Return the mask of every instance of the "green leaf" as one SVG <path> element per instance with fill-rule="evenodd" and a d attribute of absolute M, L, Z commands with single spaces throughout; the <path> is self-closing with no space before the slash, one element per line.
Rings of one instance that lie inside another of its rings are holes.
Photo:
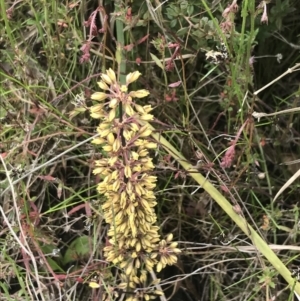
<path fill-rule="evenodd" d="M 188 7 L 188 2 L 186 1 L 182 1 L 180 4 L 180 8 L 182 11 L 186 11 Z"/>
<path fill-rule="evenodd" d="M 187 9 L 187 13 L 190 17 L 193 13 L 194 11 L 194 6 L 192 5 L 188 5 Z"/>
<path fill-rule="evenodd" d="M 192 32 L 191 35 L 192 36 L 198 39 L 206 38 L 204 37 L 206 36 L 205 32 L 204 32 L 200 30 L 196 30 Z"/>
<path fill-rule="evenodd" d="M 180 13 L 180 11 L 178 7 L 171 5 L 169 5 L 171 6 L 166 9 L 167 16 L 169 19 L 173 19 L 174 17 L 178 17 Z"/>
<path fill-rule="evenodd" d="M 173 28 L 177 25 L 177 19 L 172 19 L 174 20 L 170 21 L 170 27 Z"/>
<path fill-rule="evenodd" d="M 150 55 L 152 59 L 156 64 L 157 65 L 162 69 L 164 69 L 164 68 L 161 61 L 158 59 L 158 57 L 151 53 L 150 54 Z"/>
<path fill-rule="evenodd" d="M 177 35 L 179 36 L 183 36 L 187 34 L 189 30 L 189 28 L 187 27 L 183 27 L 185 28 L 182 28 L 177 31 Z"/>
<path fill-rule="evenodd" d="M 51 258 L 50 256 L 46 256 L 46 258 L 49 264 L 53 271 L 56 271 L 65 272 L 61 267 L 59 264 L 60 264 L 61 260 L 61 256 Z M 44 245 L 40 247 L 44 254 L 49 254 L 53 252 L 53 250 L 57 248 L 55 245 L 47 244 L 49 245 Z"/>
<path fill-rule="evenodd" d="M 72 242 L 66 252 L 63 259 L 63 263 L 65 264 L 78 260 L 79 257 L 83 257 L 89 254 L 90 254 L 90 239 L 87 235 L 79 237 Z"/>

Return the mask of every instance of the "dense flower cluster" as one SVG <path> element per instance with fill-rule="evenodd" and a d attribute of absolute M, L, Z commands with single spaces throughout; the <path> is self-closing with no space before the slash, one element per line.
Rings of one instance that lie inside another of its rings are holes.
<path fill-rule="evenodd" d="M 107 261 L 111 262 L 123 271 L 120 278 L 119 288 L 125 290 L 145 287 L 147 280 L 147 271 L 152 271 L 155 266 L 158 272 L 167 265 L 173 265 L 177 260 L 176 254 L 180 252 L 175 242 L 171 243 L 172 233 L 165 240 L 161 240 L 158 232 L 160 228 L 156 225 L 156 215 L 154 209 L 156 202 L 154 191 L 157 179 L 152 173 L 154 167 L 152 159 L 149 155 L 149 150 L 157 148 L 157 144 L 149 140 L 152 130 L 146 121 L 151 121 L 154 116 L 148 113 L 153 109 L 149 105 L 141 106 L 134 102 L 132 98 L 143 98 L 150 93 L 146 90 L 141 90 L 128 92 L 128 85 L 138 79 L 140 73 L 136 71 L 127 75 L 125 85 L 120 85 L 113 70 L 109 69 L 101 77 L 101 81 L 97 84 L 105 92 L 95 92 L 91 98 L 100 102 L 90 108 L 91 116 L 101 120 L 97 130 L 100 136 L 92 142 L 101 145 L 103 150 L 107 154 L 95 162 L 94 174 L 98 174 L 103 178 L 97 188 L 99 193 L 105 196 L 105 201 L 102 205 L 105 220 L 110 226 L 108 233 L 109 243 L 104 250 Z M 154 298 L 151 294 L 142 293 L 138 289 L 136 294 L 132 294 L 125 299 L 133 301 L 143 298 L 147 300 Z M 160 294 L 159 290 L 153 293 Z"/>

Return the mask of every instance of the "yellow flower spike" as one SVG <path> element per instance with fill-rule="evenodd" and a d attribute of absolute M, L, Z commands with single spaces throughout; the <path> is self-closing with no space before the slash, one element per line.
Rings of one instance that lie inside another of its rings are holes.
<path fill-rule="evenodd" d="M 177 262 L 177 256 L 175 255 L 169 255 L 168 260 L 168 265 L 172 265 Z"/>
<path fill-rule="evenodd" d="M 121 91 L 121 92 L 125 93 L 129 90 L 128 89 L 126 85 L 122 85 L 120 89 Z"/>
<path fill-rule="evenodd" d="M 132 213 L 135 213 L 135 208 L 133 204 L 130 204 L 127 209 L 126 211 L 129 216 L 129 221 L 133 220 L 131 221 L 133 222 L 134 220 L 134 214 Z"/>
<path fill-rule="evenodd" d="M 133 263 L 132 262 L 130 263 L 129 264 L 125 270 L 125 274 L 128 276 L 132 273 L 133 269 Z"/>
<path fill-rule="evenodd" d="M 134 189 L 135 187 L 135 192 L 138 196 L 142 196 L 143 192 L 143 188 L 137 183 L 136 182 Z"/>
<path fill-rule="evenodd" d="M 120 186 L 120 184 L 121 184 L 119 179 L 117 179 L 112 186 L 112 190 L 114 191 L 118 191 Z"/>
<path fill-rule="evenodd" d="M 176 242 L 172 242 L 169 246 L 170 249 L 175 249 L 178 245 L 178 243 Z"/>
<path fill-rule="evenodd" d="M 151 129 L 148 129 L 144 131 L 144 132 L 138 135 L 141 137 L 149 137 L 151 135 L 152 131 Z"/>
<path fill-rule="evenodd" d="M 116 110 L 114 109 L 112 109 L 109 113 L 107 119 L 109 122 L 113 121 L 115 118 L 116 114 Z"/>
<path fill-rule="evenodd" d="M 118 220 L 122 220 L 125 215 L 123 211 L 122 210 L 115 215 L 115 220 L 117 221 Z"/>
<path fill-rule="evenodd" d="M 124 246 L 125 243 L 124 240 L 119 240 L 118 247 L 119 250 L 121 250 Z M 114 230 L 114 229 L 113 228 L 113 230 Z"/>
<path fill-rule="evenodd" d="M 143 106 L 143 110 L 144 109 L 146 113 L 148 113 L 153 110 L 152 106 L 150 105 L 145 105 L 147 106 Z"/>
<path fill-rule="evenodd" d="M 177 248 L 173 248 L 175 249 L 172 249 L 172 252 L 176 254 L 181 253 L 181 250 Z"/>
<path fill-rule="evenodd" d="M 141 198 L 140 199 L 139 201 L 141 205 L 144 209 L 147 214 L 151 214 L 152 212 L 152 211 L 148 203 L 145 199 Z"/>
<path fill-rule="evenodd" d="M 135 262 L 135 269 L 139 269 L 141 266 L 141 262 L 138 257 L 137 259 L 136 257 Z"/>
<path fill-rule="evenodd" d="M 149 153 L 147 149 L 143 149 L 139 151 L 138 154 L 141 158 L 142 157 L 148 156 Z"/>
<path fill-rule="evenodd" d="M 103 129 L 101 130 L 106 129 L 112 128 L 110 127 L 112 126 L 111 122 L 109 122 L 105 120 L 99 124 L 98 128 Z"/>
<path fill-rule="evenodd" d="M 99 87 L 103 90 L 108 90 L 109 88 L 105 82 L 101 81 L 100 81 L 97 83 Z"/>
<path fill-rule="evenodd" d="M 141 172 L 142 169 L 140 164 L 136 165 L 133 169 L 133 172 Z"/>
<path fill-rule="evenodd" d="M 115 153 L 116 152 L 120 149 L 121 145 L 120 141 L 118 140 L 120 139 L 116 139 L 113 145 L 112 149 Z"/>
<path fill-rule="evenodd" d="M 137 241 L 137 239 L 135 238 L 133 238 L 130 243 L 130 246 L 133 247 L 136 245 Z"/>
<path fill-rule="evenodd" d="M 126 178 L 131 178 L 132 174 L 132 172 L 130 168 L 130 166 L 126 165 L 124 170 L 124 174 Z"/>
<path fill-rule="evenodd" d="M 131 182 L 129 180 L 128 183 L 126 185 L 126 192 L 128 195 L 132 194 L 133 187 Z M 134 206 L 130 206 L 133 204 L 130 204 L 128 208 L 133 208 L 134 210 Z"/>
<path fill-rule="evenodd" d="M 111 85 L 116 82 L 116 76 L 113 70 L 110 67 L 110 69 L 106 71 L 106 75 L 104 72 L 101 76 L 102 80 L 106 83 L 110 85 Z"/>
<path fill-rule="evenodd" d="M 102 210 L 105 210 L 111 207 L 113 205 L 111 203 L 107 202 L 102 205 Z"/>
<path fill-rule="evenodd" d="M 139 159 L 139 154 L 133 151 L 131 153 L 132 158 L 136 161 Z"/>
<path fill-rule="evenodd" d="M 141 114 L 140 119 L 146 121 L 150 121 L 154 119 L 154 116 L 151 114 L 145 114 L 143 115 L 142 116 Z"/>
<path fill-rule="evenodd" d="M 166 257 L 164 256 L 162 256 L 160 260 L 161 264 L 164 266 L 166 266 L 168 263 L 168 261 Z"/>
<path fill-rule="evenodd" d="M 100 137 L 103 138 L 107 136 L 111 131 L 112 130 L 108 129 L 103 130 L 99 128 L 101 127 L 98 127 L 97 130 L 100 134 Z"/>
<path fill-rule="evenodd" d="M 106 73 L 109 77 L 114 84 L 116 81 L 116 75 L 114 71 L 110 68 L 106 71 Z"/>
<path fill-rule="evenodd" d="M 129 73 L 126 77 L 126 85 L 128 85 L 133 82 L 137 80 L 141 74 L 139 71 L 134 71 L 133 73 Z"/>
<path fill-rule="evenodd" d="M 113 149 L 114 148 L 110 145 L 105 145 L 102 147 L 105 152 L 111 152 Z"/>
<path fill-rule="evenodd" d="M 126 267 L 128 263 L 127 261 L 123 261 L 122 263 L 121 261 L 120 268 L 122 269 Z"/>
<path fill-rule="evenodd" d="M 130 123 L 130 127 L 133 132 L 138 132 L 140 128 L 139 127 L 136 123 L 132 123 L 131 125 Z"/>
<path fill-rule="evenodd" d="M 114 216 L 112 216 L 112 220 L 114 223 L 115 229 L 118 229 L 118 225 L 119 226 L 122 224 L 123 220 L 118 219 Z M 107 220 L 107 215 L 106 218 Z"/>
<path fill-rule="evenodd" d="M 108 75 L 106 74 L 102 74 L 101 77 L 102 81 L 109 85 L 112 85 L 113 82 L 112 81 Z"/>
<path fill-rule="evenodd" d="M 118 160 L 118 157 L 116 156 L 112 157 L 111 156 L 108 160 L 108 162 L 109 166 L 113 166 Z"/>
<path fill-rule="evenodd" d="M 101 168 L 96 168 L 93 170 L 93 174 L 95 175 L 99 174 L 103 174 L 102 173 L 104 169 L 103 167 L 99 167 Z"/>
<path fill-rule="evenodd" d="M 114 258 L 112 261 L 112 262 L 114 265 L 118 264 L 119 261 L 118 258 Z"/>
<path fill-rule="evenodd" d="M 102 103 L 100 104 L 98 104 L 93 106 L 89 108 L 91 113 L 101 113 L 103 110 L 104 104 Z"/>
<path fill-rule="evenodd" d="M 151 259 L 155 259 L 158 255 L 158 253 L 151 253 L 150 257 Z"/>
<path fill-rule="evenodd" d="M 111 197 L 110 198 L 112 202 L 113 203 L 117 203 L 119 200 L 120 199 L 120 195 L 117 193 L 113 193 L 113 196 Z"/>
<path fill-rule="evenodd" d="M 101 286 L 97 283 L 92 281 L 92 282 L 89 283 L 89 287 L 94 288 L 92 289 L 98 288 Z"/>
<path fill-rule="evenodd" d="M 109 133 L 106 138 L 108 143 L 111 145 L 113 144 L 115 140 L 114 135 L 113 133 Z"/>
<path fill-rule="evenodd" d="M 113 179 L 114 180 L 119 178 L 119 171 L 118 170 L 114 170 L 111 175 L 111 179 Z"/>
<path fill-rule="evenodd" d="M 100 166 L 104 167 L 107 166 L 107 159 L 105 158 L 103 158 L 99 160 L 95 160 L 95 164 L 96 166 Z M 106 141 L 105 138 L 104 140 Z"/>
<path fill-rule="evenodd" d="M 148 161 L 143 163 L 142 165 L 143 171 L 152 170 L 154 169 L 154 165 L 153 165 L 152 161 L 148 160 Z"/>
<path fill-rule="evenodd" d="M 154 182 L 153 184 L 147 183 L 145 188 L 150 190 L 151 189 L 155 188 L 156 184 Z"/>
<path fill-rule="evenodd" d="M 134 106 L 137 112 L 142 114 L 149 113 L 145 111 L 143 106 L 142 106 L 135 104 Z"/>
<path fill-rule="evenodd" d="M 135 277 L 134 275 L 133 280 L 136 284 L 140 284 L 140 280 L 136 275 Z"/>
<path fill-rule="evenodd" d="M 157 143 L 151 142 L 149 142 L 145 144 L 145 147 L 148 149 L 156 149 L 157 147 Z"/>
<path fill-rule="evenodd" d="M 138 241 L 135 246 L 136 250 L 136 252 L 140 252 L 141 250 L 141 243 Z"/>
<path fill-rule="evenodd" d="M 137 139 L 134 143 L 135 146 L 139 146 L 143 145 L 144 140 L 140 139 Z"/>
<path fill-rule="evenodd" d="M 153 266 L 150 266 L 146 264 L 146 266 L 145 267 L 148 272 L 152 272 L 153 270 Z"/>
<path fill-rule="evenodd" d="M 98 185 L 97 190 L 99 194 L 103 194 L 107 191 L 106 187 L 102 187 Z"/>
<path fill-rule="evenodd" d="M 149 233 L 151 237 L 159 235 L 156 233 L 158 232 L 160 228 L 157 226 L 152 226 L 151 228 L 151 232 L 150 230 Z"/>
<path fill-rule="evenodd" d="M 132 281 L 129 282 L 129 287 L 133 289 L 137 288 L 136 287 L 136 284 Z M 131 301 L 138 301 L 140 300 L 136 298 L 132 298 Z"/>
<path fill-rule="evenodd" d="M 154 265 L 154 261 L 151 259 L 147 257 L 144 259 L 144 261 L 146 265 L 146 266 L 151 267 L 155 266 Z"/>
<path fill-rule="evenodd" d="M 156 215 L 155 217 L 152 213 L 152 215 L 147 215 L 146 214 L 145 219 L 149 224 L 153 224 L 156 220 Z"/>
<path fill-rule="evenodd" d="M 106 93 L 102 92 L 96 92 L 92 94 L 91 97 L 92 100 L 96 100 L 100 101 L 105 100 L 108 96 Z"/>
<path fill-rule="evenodd" d="M 131 106 L 132 105 L 126 104 L 124 105 L 124 109 L 127 115 L 129 116 L 133 116 L 135 113 Z"/>
<path fill-rule="evenodd" d="M 158 273 L 162 270 L 163 266 L 161 262 L 159 262 L 156 267 L 156 272 L 158 272 Z"/>
<path fill-rule="evenodd" d="M 101 138 L 96 138 L 92 140 L 92 143 L 95 144 L 102 144 L 106 142 L 105 139 Z"/>
<path fill-rule="evenodd" d="M 155 176 L 154 176 L 149 175 L 145 176 L 144 180 L 145 182 L 150 184 L 151 183 L 155 183 L 157 181 L 157 177 Z"/>
<path fill-rule="evenodd" d="M 143 212 L 139 210 L 138 212 L 137 210 L 137 217 L 141 220 L 142 220 L 146 217 L 145 216 Z"/>
<path fill-rule="evenodd" d="M 149 95 L 151 93 L 148 90 L 142 89 L 141 90 L 133 91 L 130 92 L 129 95 L 134 98 L 143 98 Z"/>
<path fill-rule="evenodd" d="M 127 231 L 125 231 L 127 228 L 127 223 L 124 223 L 120 226 L 119 231 L 120 233 L 124 233 Z"/>
<path fill-rule="evenodd" d="M 167 244 L 165 240 L 161 240 L 159 246 L 160 244 L 160 247 L 164 248 L 165 246 L 166 248 Z"/>
<path fill-rule="evenodd" d="M 127 202 L 126 196 L 126 192 L 124 191 L 121 192 L 120 202 L 120 206 L 122 209 L 126 209 L 124 208 L 126 205 L 126 200 Z"/>
<path fill-rule="evenodd" d="M 133 135 L 133 132 L 127 129 L 124 129 L 123 134 L 124 137 L 126 141 L 132 140 L 131 139 Z"/>
<path fill-rule="evenodd" d="M 149 128 L 148 124 L 144 125 L 143 126 L 139 128 L 138 133 L 138 135 L 140 135 L 148 129 L 149 129 Z"/>
<path fill-rule="evenodd" d="M 109 103 L 109 107 L 112 108 L 116 108 L 118 104 L 118 102 L 119 102 L 117 98 L 112 98 Z"/>
<path fill-rule="evenodd" d="M 173 238 L 173 234 L 171 233 L 169 234 L 168 235 L 166 239 L 167 242 L 171 242 Z M 174 245 L 175 248 L 177 246 L 177 242 L 175 247 Z M 172 243 L 170 246 L 171 248 Z"/>
<path fill-rule="evenodd" d="M 131 228 L 132 236 L 135 237 L 137 236 L 137 232 L 138 232 L 136 227 L 134 223 L 131 225 Z"/>
<path fill-rule="evenodd" d="M 153 115 L 148 113 L 153 109 L 150 105 L 143 106 L 137 105 L 132 101 L 132 97 L 141 98 L 149 95 L 149 91 L 144 89 L 127 93 L 128 85 L 138 79 L 141 74 L 137 71 L 126 75 L 126 85 L 121 86 L 117 82 L 116 73 L 111 68 L 102 75 L 98 86 L 108 93 L 98 92 L 93 95 L 94 99 L 100 100 L 109 99 L 101 104 L 90 109 L 92 116 L 101 120 L 97 130 L 100 135 L 95 139 L 94 144 L 101 144 L 103 150 L 107 152 L 107 158 L 99 160 L 95 163 L 94 173 L 104 175 L 96 190 L 103 195 L 106 199 L 102 206 L 104 219 L 110 226 L 107 235 L 114 244 L 104 248 L 104 255 L 108 261 L 122 268 L 124 272 L 121 276 L 121 283 L 125 283 L 134 289 L 138 285 L 147 281 L 147 273 L 157 266 L 158 260 L 155 256 L 159 256 L 158 247 L 161 247 L 159 231 L 159 227 L 154 226 L 157 218 L 153 207 L 156 205 L 154 190 L 156 183 L 156 177 L 149 175 L 155 167 L 149 154 L 150 150 L 157 148 L 157 144 L 148 140 L 153 130 L 148 125 L 140 126 L 137 121 L 142 120 L 148 121 L 153 120 Z M 120 102 L 123 101 L 123 111 L 126 115 L 125 119 L 131 116 L 138 120 L 122 124 L 124 141 L 115 137 L 119 131 L 118 126 L 114 121 L 117 115 L 116 109 Z M 163 258 L 158 265 L 160 271 L 165 265 L 175 263 L 176 252 L 181 252 L 176 247 L 178 243 L 172 243 L 170 234 L 164 242 L 170 253 Z M 120 180 L 120 174 L 128 179 L 125 188 Z M 140 174 L 135 183 L 131 182 L 132 174 L 138 173 Z M 128 163 L 123 160 L 122 151 L 126 151 Z M 123 166 L 123 171 L 115 166 Z M 115 99 L 113 93 L 119 93 Z M 103 106 L 108 106 L 110 110 L 106 110 Z M 141 252 L 146 255 L 139 258 Z M 120 252 L 126 252 L 121 257 Z M 137 273 L 142 276 L 137 278 Z M 131 259 L 126 260 L 130 255 Z M 136 300 L 136 296 L 131 299 Z"/>
<path fill-rule="evenodd" d="M 142 271 L 142 273 L 140 277 L 140 282 L 142 283 L 146 282 L 147 278 L 147 276 L 146 271 Z"/>
<path fill-rule="evenodd" d="M 118 288 L 122 290 L 126 290 L 127 286 L 127 282 L 123 282 L 119 284 L 118 283 Z"/>

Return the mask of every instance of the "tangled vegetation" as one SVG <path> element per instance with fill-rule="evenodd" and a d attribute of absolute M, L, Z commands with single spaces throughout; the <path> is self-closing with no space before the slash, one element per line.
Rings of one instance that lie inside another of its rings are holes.
<path fill-rule="evenodd" d="M 0 301 L 97 300 L 225 301 L 300 300 L 299 265 L 299 208 L 298 204 L 299 174 L 299 52 L 300 2 L 296 0 L 237 0 L 101 1 L 86 0 L 77 2 L 0 0 L 0 293 Z"/>

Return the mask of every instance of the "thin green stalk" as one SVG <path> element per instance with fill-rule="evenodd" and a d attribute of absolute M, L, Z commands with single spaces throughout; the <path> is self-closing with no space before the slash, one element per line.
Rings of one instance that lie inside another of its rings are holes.
<path fill-rule="evenodd" d="M 126 71 L 126 63 L 124 59 L 123 61 L 122 49 L 125 43 L 124 33 L 123 28 L 124 30 L 124 25 L 122 21 L 117 19 L 116 22 L 116 31 L 117 43 L 118 43 L 116 51 L 116 58 L 118 65 L 118 73 L 119 79 L 122 84 L 125 84 L 126 80 L 126 75 L 125 77 Z M 121 5 L 123 4 L 119 1 L 115 1 L 115 10 L 117 11 L 121 10 Z"/>

